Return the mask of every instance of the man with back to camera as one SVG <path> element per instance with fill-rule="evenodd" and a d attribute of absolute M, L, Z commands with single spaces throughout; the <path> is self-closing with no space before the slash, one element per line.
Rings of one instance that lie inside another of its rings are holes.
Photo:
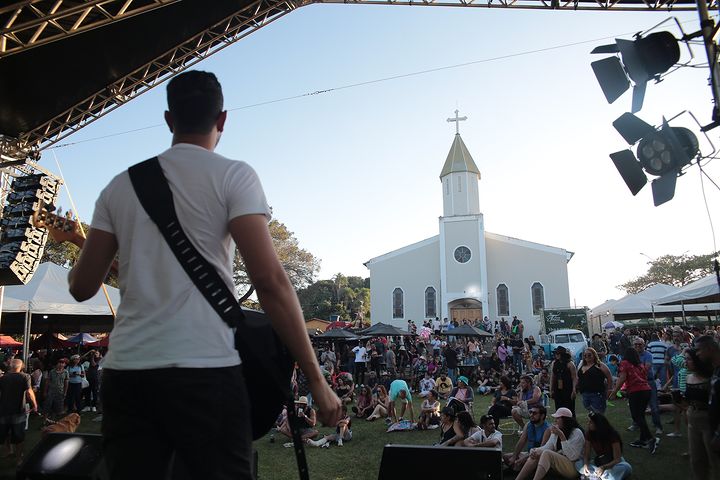
<path fill-rule="evenodd" d="M 247 392 L 234 342 L 233 333 L 189 278 L 157 228 L 138 201 L 126 170 L 115 177 L 101 193 L 96 203 L 91 228 L 78 261 L 69 274 L 70 292 L 79 302 L 92 297 L 100 287 L 114 257 L 118 252 L 121 299 L 111 339 L 111 346 L 104 361 L 102 399 L 104 414 L 102 427 L 105 459 L 112 479 L 135 479 L 140 471 L 147 478 L 164 478 L 173 452 L 183 459 L 192 478 L 213 479 L 251 479 L 251 438 Z M 233 241 L 237 246 L 259 299 L 275 330 L 305 373 L 322 422 L 335 425 L 340 413 L 340 402 L 324 380 L 308 338 L 297 297 L 275 253 L 268 228 L 270 213 L 260 181 L 252 168 L 244 162 L 230 160 L 214 153 L 226 121 L 221 87 L 213 73 L 190 71 L 177 76 L 167 85 L 168 109 L 164 116 L 172 135 L 172 147 L 159 155 L 159 161 L 172 192 L 179 222 L 195 247 L 214 266 L 232 292 L 234 288 L 232 279 Z M 139 395 L 147 391 L 169 391 L 172 395 Z"/>
<path fill-rule="evenodd" d="M 23 361 L 19 359 L 13 359 L 10 363 L 8 372 L 0 378 L 0 443 L 5 443 L 9 433 L 10 444 L 14 445 L 17 464 L 21 463 L 23 456 L 23 444 L 25 437 L 26 411 L 26 402 L 30 403 L 32 411 L 37 411 L 37 405 L 35 395 L 32 388 L 30 375 L 23 372 Z M 9 450 L 5 455 L 10 455 Z"/>

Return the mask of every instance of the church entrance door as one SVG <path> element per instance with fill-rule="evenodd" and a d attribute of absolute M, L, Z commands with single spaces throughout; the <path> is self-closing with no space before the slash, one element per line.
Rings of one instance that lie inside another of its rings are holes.
<path fill-rule="evenodd" d="M 475 320 L 481 321 L 483 317 L 482 308 L 451 308 L 451 317 L 453 321 L 457 321 L 458 325 L 462 325 L 465 320 L 472 325 L 477 321 Z"/>

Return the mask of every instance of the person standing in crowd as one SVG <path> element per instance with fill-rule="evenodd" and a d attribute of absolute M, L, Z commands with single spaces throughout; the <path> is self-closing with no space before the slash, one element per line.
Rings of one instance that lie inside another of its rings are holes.
<path fill-rule="evenodd" d="M 649 405 L 651 410 L 652 420 L 655 427 L 655 434 L 658 436 L 663 434 L 663 428 L 660 415 L 658 396 L 658 388 L 654 371 L 652 354 L 645 349 L 645 341 L 640 337 L 636 337 L 633 342 L 633 345 L 636 350 L 641 361 L 644 365 L 647 371 L 647 379 L 651 389 Z"/>
<path fill-rule="evenodd" d="M 458 360 L 458 356 L 454 344 L 448 343 L 443 353 L 445 361 L 445 366 L 447 370 L 447 374 L 454 383 L 457 377 Z"/>
<path fill-rule="evenodd" d="M 526 480 L 534 473 L 533 480 L 540 480 L 546 477 L 551 470 L 562 477 L 570 479 L 578 477 L 574 462 L 581 458 L 585 439 L 584 434 L 572 412 L 567 408 L 561 406 L 552 416 L 555 420 L 555 424 L 550 427 L 550 436 L 546 443 L 540 447 L 531 450 L 529 457 L 515 480 Z"/>
<path fill-rule="evenodd" d="M 554 350 L 554 359 L 550 367 L 551 375 L 551 385 L 550 396 L 554 401 L 556 410 L 563 407 L 567 408 L 575 415 L 575 400 L 577 389 L 577 371 L 569 353 L 564 347 L 560 346 Z"/>
<path fill-rule="evenodd" d="M 83 367 L 79 364 L 80 356 L 76 354 L 70 357 L 70 364 L 67 369 L 69 376 L 69 383 L 66 400 L 67 411 L 71 413 L 80 413 L 82 400 L 82 382 L 86 375 Z"/>
<path fill-rule="evenodd" d="M 232 329 L 225 323 L 195 285 L 137 199 L 128 171 L 118 174 L 101 193 L 96 204 L 91 227 L 78 260 L 68 276 L 70 294 L 79 302 L 94 297 L 118 254 L 121 301 L 114 324 L 110 347 L 103 364 L 103 454 L 111 479 L 136 479 L 139 470 L 148 478 L 163 478 L 174 453 L 182 457 L 191 477 L 209 479 L 251 477 L 251 432 L 247 392 Z M 172 147 L 158 156 L 163 173 L 167 177 L 177 215 L 187 236 L 217 270 L 229 291 L 234 291 L 232 267 L 236 245 L 261 304 L 276 332 L 306 374 L 323 423 L 335 425 L 340 414 L 340 402 L 325 381 L 311 345 L 297 296 L 277 256 L 267 224 L 271 215 L 259 178 L 249 165 L 224 158 L 214 152 L 226 124 L 222 88 L 213 73 L 189 70 L 174 77 L 167 85 L 168 110 L 164 116 L 172 137 Z M 140 395 L 150 391 L 171 392 L 171 395 Z"/>
<path fill-rule="evenodd" d="M 387 348 L 385 352 L 385 361 L 386 369 L 388 373 L 391 377 L 395 376 L 397 372 L 397 362 L 395 350 L 397 345 L 393 344 L 393 345 Z"/>
<path fill-rule="evenodd" d="M 519 439 L 512 453 L 503 454 L 503 461 L 508 468 L 514 472 L 519 472 L 529 457 L 529 451 L 545 444 L 550 436 L 550 426 L 546 419 L 547 411 L 544 406 L 539 405 L 529 409 L 530 419 L 523 429 Z"/>
<path fill-rule="evenodd" d="M 703 437 L 703 441 L 706 451 L 716 455 L 713 459 L 715 467 L 715 475 L 718 473 L 717 465 L 720 454 L 720 345 L 716 339 L 709 335 L 704 335 L 695 340 L 695 347 L 697 350 L 697 356 L 701 362 L 710 364 L 714 370 L 710 380 L 710 386 L 707 415 L 708 420 L 706 428 L 708 432 Z M 699 414 L 699 412 L 693 412 L 693 416 Z M 696 450 L 700 448 L 698 444 Z"/>
<path fill-rule="evenodd" d="M 37 404 L 35 394 L 32 387 L 32 381 L 30 375 L 23 373 L 23 361 L 19 359 L 13 359 L 10 363 L 9 369 L 0 379 L 0 444 L 5 444 L 9 438 L 9 444 L 14 446 L 16 461 L 19 466 L 23 459 L 23 443 L 25 438 L 26 410 L 26 401 L 30 404 L 31 412 L 37 411 Z M 9 451 L 4 455 L 9 456 Z"/>
<path fill-rule="evenodd" d="M 86 376 L 89 386 L 85 391 L 85 406 L 82 411 L 84 412 L 88 411 L 95 412 L 97 411 L 99 387 L 100 363 L 102 357 L 98 351 L 93 349 L 89 351 L 86 355 L 88 358 L 88 366 L 86 369 Z"/>
<path fill-rule="evenodd" d="M 65 359 L 59 358 L 56 363 L 55 368 L 48 371 L 48 380 L 45 385 L 44 397 L 45 401 L 43 409 L 46 415 L 58 417 L 64 413 L 65 409 L 65 400 L 69 386 L 69 374 L 65 367 Z"/>
<path fill-rule="evenodd" d="M 358 342 L 358 345 L 353 348 L 352 351 L 355 355 L 354 366 L 354 377 L 358 384 L 365 384 L 365 376 L 367 357 L 367 350 L 365 346 L 360 342 Z"/>
<path fill-rule="evenodd" d="M 600 413 L 589 411 L 588 428 L 582 458 L 576 462 L 577 471 L 582 475 L 591 475 L 599 480 L 621 480 L 631 476 L 632 468 L 622 455 L 623 449 L 622 440 L 617 430 L 613 428 L 606 417 Z M 593 461 L 589 460 L 593 450 L 596 456 Z"/>
<path fill-rule="evenodd" d="M 522 339 L 518 334 L 515 333 L 511 335 L 511 340 L 510 344 L 512 351 L 512 359 L 513 365 L 518 373 L 522 375 L 523 369 L 523 359 L 524 343 Z"/>
<path fill-rule="evenodd" d="M 657 332 L 653 332 L 651 335 L 651 341 L 647 344 L 646 349 L 652 356 L 652 363 L 654 378 L 660 381 L 662 386 L 666 383 L 668 379 L 666 366 L 665 363 L 666 355 L 669 345 L 661 339 Z"/>
<path fill-rule="evenodd" d="M 713 371 L 711 364 L 700 359 L 695 348 L 687 348 L 684 354 L 686 366 L 688 371 L 685 381 L 684 399 L 687 406 L 688 442 L 691 468 L 694 480 L 708 480 L 712 478 L 717 478 L 720 473 L 720 455 L 715 455 L 711 448 L 713 432 L 710 425 L 708 412 L 710 395 L 710 381 Z"/>
<path fill-rule="evenodd" d="M 600 362 L 605 363 L 605 359 L 608 352 L 608 348 L 605 342 L 599 334 L 595 333 L 592 337 L 591 347 L 597 352 Z"/>
<path fill-rule="evenodd" d="M 635 425 L 639 426 L 640 430 L 640 438 L 629 445 L 636 448 L 648 447 L 652 455 L 656 452 L 658 443 L 655 437 L 650 433 L 645 416 L 645 410 L 649 402 L 651 390 L 647 380 L 647 371 L 645 365 L 641 363 L 637 351 L 633 348 L 628 348 L 625 353 L 625 357 L 620 364 L 620 372 L 612 392 L 608 395 L 608 399 L 612 399 L 624 384 L 628 397 L 631 416 Z"/>
<path fill-rule="evenodd" d="M 586 410 L 604 413 L 607 406 L 607 400 L 608 394 L 613 385 L 613 381 L 611 372 L 605 364 L 601 362 L 598 354 L 593 347 L 588 347 L 583 353 L 583 359 L 577 371 L 578 379 L 578 390 L 582 396 L 583 405 Z"/>

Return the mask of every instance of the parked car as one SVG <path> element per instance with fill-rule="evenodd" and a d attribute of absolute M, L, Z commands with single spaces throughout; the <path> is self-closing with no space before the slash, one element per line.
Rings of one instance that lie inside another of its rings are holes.
<path fill-rule="evenodd" d="M 544 350 L 547 358 L 552 358 L 552 353 L 557 347 L 562 346 L 570 352 L 572 358 L 577 362 L 588 345 L 587 339 L 582 331 L 573 329 L 559 329 L 551 332 L 545 335 L 540 335 L 541 346 Z"/>

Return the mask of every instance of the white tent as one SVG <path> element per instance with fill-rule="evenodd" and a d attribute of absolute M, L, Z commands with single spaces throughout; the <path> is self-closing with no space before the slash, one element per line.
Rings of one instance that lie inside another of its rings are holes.
<path fill-rule="evenodd" d="M 112 315 L 104 294 L 101 289 L 95 296 L 84 302 L 78 302 L 70 295 L 67 277 L 69 270 L 53 263 L 47 262 L 39 265 L 31 280 L 25 285 L 5 286 L 2 312 L 29 312 L 37 314 L 86 315 Z M 106 286 L 111 302 L 115 308 L 120 302 L 119 289 L 110 286 Z"/>
<path fill-rule="evenodd" d="M 24 327 L 24 355 L 28 355 L 30 334 L 32 330 L 32 314 L 70 316 L 114 316 L 102 289 L 90 299 L 83 302 L 78 302 L 69 294 L 69 285 L 67 280 L 68 270 L 51 262 L 47 262 L 40 265 L 31 279 L 26 285 L 10 286 L 4 287 L 4 291 L 1 314 L 24 313 L 25 318 Z M 105 285 L 114 309 L 120 303 L 119 289 Z"/>
<path fill-rule="evenodd" d="M 692 304 L 703 303 L 716 302 L 720 301 L 720 288 L 717 277 L 714 273 L 708 276 L 684 286 L 675 292 L 661 297 L 656 300 L 656 304 L 661 305 L 688 303 Z"/>
<path fill-rule="evenodd" d="M 671 305 L 659 305 L 665 298 L 670 298 L 684 290 L 670 285 L 657 284 L 637 294 L 629 294 L 617 300 L 609 300 L 591 310 L 591 320 L 598 320 L 594 323 L 604 324 L 609 321 L 618 320 L 631 323 L 636 320 L 646 318 L 681 316 L 685 319 L 686 315 L 702 316 L 720 310 L 720 303 L 714 303 Z"/>

